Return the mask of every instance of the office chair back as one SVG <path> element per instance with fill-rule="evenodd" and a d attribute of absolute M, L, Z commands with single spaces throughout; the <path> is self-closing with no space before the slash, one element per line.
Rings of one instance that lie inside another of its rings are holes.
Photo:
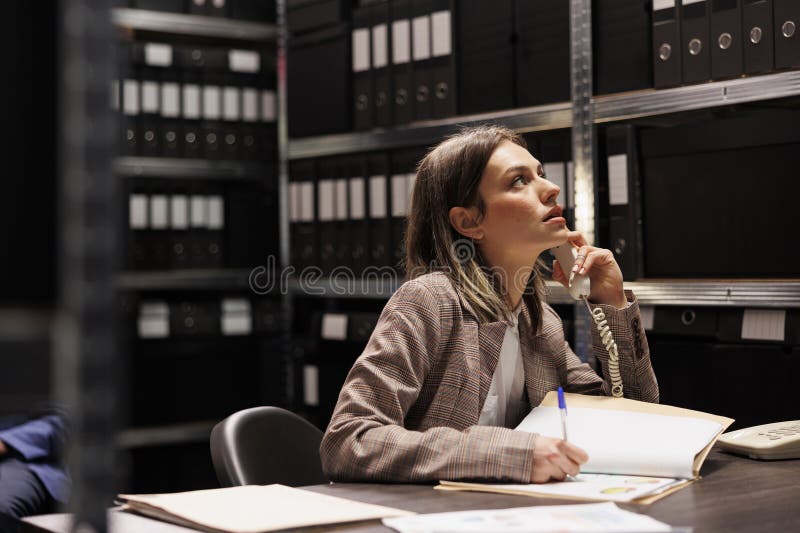
<path fill-rule="evenodd" d="M 267 406 L 242 410 L 233 414 L 217 424 L 212 430 L 210 442 L 212 459 L 217 477 L 222 487 L 255 484 L 260 485 L 278 483 L 294 486 L 328 483 L 323 473 L 319 453 L 319 448 L 323 434 L 319 429 L 294 413 L 277 407 Z"/>

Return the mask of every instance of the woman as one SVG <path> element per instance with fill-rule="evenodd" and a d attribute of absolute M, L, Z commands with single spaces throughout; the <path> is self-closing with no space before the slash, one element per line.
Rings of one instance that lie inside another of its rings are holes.
<path fill-rule="evenodd" d="M 583 450 L 562 440 L 513 430 L 517 423 L 551 391 L 562 385 L 569 392 L 609 395 L 608 354 L 593 330 L 594 351 L 603 368 L 604 379 L 579 360 L 564 340 L 561 320 L 543 300 L 544 286 L 536 265 L 542 252 L 569 240 L 579 248 L 575 268 L 591 278 L 590 303 L 603 309 L 619 349 L 619 364 L 626 397 L 657 403 L 659 394 L 635 297 L 623 289 L 621 273 L 610 251 L 588 246 L 580 234 L 568 230 L 556 201 L 560 188 L 545 179 L 541 165 L 526 149 L 523 139 L 510 130 L 490 125 L 465 130 L 433 148 L 418 166 L 406 238 L 408 279 L 387 303 L 366 348 L 347 377 L 320 449 L 324 471 L 332 480 L 416 482 L 468 479 L 520 482 L 544 482 L 575 474 L 588 458 Z M 568 278 L 555 261 L 552 278 L 566 285 Z"/>

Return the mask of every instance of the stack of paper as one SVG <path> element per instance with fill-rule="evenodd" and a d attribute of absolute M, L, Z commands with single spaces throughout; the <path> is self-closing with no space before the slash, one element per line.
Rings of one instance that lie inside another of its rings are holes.
<path fill-rule="evenodd" d="M 185 526 L 217 533 L 259 533 L 294 528 L 381 519 L 387 517 L 398 517 L 415 514 L 404 510 L 363 503 L 275 484 L 264 486 L 245 486 L 167 494 L 137 495 L 119 495 L 118 500 L 124 504 L 123 509 L 140 513 L 155 518 Z"/>

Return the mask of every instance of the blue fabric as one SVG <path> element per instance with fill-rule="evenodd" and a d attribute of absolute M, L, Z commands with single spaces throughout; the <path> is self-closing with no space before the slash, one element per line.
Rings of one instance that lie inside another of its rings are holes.
<path fill-rule="evenodd" d="M 7 421 L 0 426 L 5 428 L 0 431 L 0 439 L 22 459 L 27 463 L 28 467 L 39 479 L 53 498 L 61 502 L 68 502 L 71 483 L 69 476 L 61 465 L 61 459 L 66 443 L 68 430 L 65 417 L 58 415 L 48 415 L 20 423 L 16 419 L 16 425 L 12 425 L 15 421 Z"/>

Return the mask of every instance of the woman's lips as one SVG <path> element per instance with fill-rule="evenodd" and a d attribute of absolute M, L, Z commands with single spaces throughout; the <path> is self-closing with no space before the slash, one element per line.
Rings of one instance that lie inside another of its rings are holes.
<path fill-rule="evenodd" d="M 545 224 L 551 224 L 562 225 L 566 224 L 566 220 L 564 217 L 560 216 L 556 216 L 551 218 L 544 221 Z"/>

